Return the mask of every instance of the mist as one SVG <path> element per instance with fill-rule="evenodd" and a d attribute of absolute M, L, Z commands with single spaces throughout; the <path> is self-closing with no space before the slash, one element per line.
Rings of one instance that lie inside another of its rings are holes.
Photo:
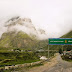
<path fill-rule="evenodd" d="M 41 29 L 45 30 L 47 37 L 48 38 L 56 38 L 60 37 L 68 32 L 72 30 L 72 0 L 0 0 L 0 37 L 2 34 L 3 33 L 8 29 L 5 27 L 4 26 L 6 21 L 10 19 L 12 16 L 16 16 L 18 15 L 24 18 L 30 18 L 32 21 L 32 23 L 36 29 Z M 15 26 L 16 28 L 21 29 L 25 32 L 29 34 L 29 33 L 33 31 L 27 29 L 27 30 L 20 26 Z M 41 37 L 44 38 L 46 37 Z"/>
<path fill-rule="evenodd" d="M 33 35 L 36 39 L 41 40 L 49 38 L 48 37 L 45 31 L 44 30 L 39 28 L 39 29 L 34 26 L 34 24 L 32 24 L 32 20 L 29 18 L 23 18 L 19 16 L 15 16 L 6 21 L 2 27 L 3 29 L 4 27 L 4 31 L 2 31 L 1 36 L 2 34 L 2 33 L 7 32 L 12 32 L 13 31 L 17 33 L 20 31 L 21 31 L 27 34 L 32 37 Z"/>

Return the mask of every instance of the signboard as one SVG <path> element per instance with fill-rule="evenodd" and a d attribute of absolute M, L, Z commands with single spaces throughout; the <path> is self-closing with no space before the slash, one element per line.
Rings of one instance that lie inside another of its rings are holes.
<path fill-rule="evenodd" d="M 72 45 L 72 38 L 49 38 L 48 40 L 48 44 L 51 45 Z"/>

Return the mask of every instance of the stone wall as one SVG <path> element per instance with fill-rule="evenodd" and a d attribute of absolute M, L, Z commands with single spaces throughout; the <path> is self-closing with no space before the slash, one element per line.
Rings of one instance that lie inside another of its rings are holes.
<path fill-rule="evenodd" d="M 31 66 L 35 66 L 35 65 L 41 64 L 47 61 L 50 61 L 55 56 L 50 57 L 49 59 L 46 60 L 42 60 L 37 62 L 32 62 L 32 63 L 24 63 L 24 64 L 19 64 L 14 66 L 5 66 L 5 67 L 0 67 L 0 72 L 2 72 L 2 70 L 9 70 L 9 69 L 22 68 L 22 67 L 31 67 Z M 56 55 L 55 55 L 56 56 Z"/>
<path fill-rule="evenodd" d="M 3 70 L 13 69 L 17 68 L 28 67 L 40 64 L 41 64 L 46 60 L 41 60 L 43 61 L 34 62 L 30 63 L 20 64 L 13 66 L 8 66 L 2 67 L 1 66 L 0 71 Z"/>

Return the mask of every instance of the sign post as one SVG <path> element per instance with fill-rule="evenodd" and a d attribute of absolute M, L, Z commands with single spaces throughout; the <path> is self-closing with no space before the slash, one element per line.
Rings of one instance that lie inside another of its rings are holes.
<path fill-rule="evenodd" d="M 72 45 L 72 38 L 49 38 L 49 43 L 47 44 L 52 45 Z"/>
<path fill-rule="evenodd" d="M 72 38 L 49 38 L 48 41 L 48 59 L 49 57 L 49 45 L 62 45 L 62 53 L 63 51 L 63 45 L 72 45 Z"/>
<path fill-rule="evenodd" d="M 48 46 L 48 60 L 49 58 L 49 44 Z"/>

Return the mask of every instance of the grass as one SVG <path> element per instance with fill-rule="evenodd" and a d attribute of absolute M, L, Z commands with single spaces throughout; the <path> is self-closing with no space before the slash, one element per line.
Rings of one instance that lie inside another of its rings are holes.
<path fill-rule="evenodd" d="M 25 61 L 21 59 L 22 60 L 16 60 L 12 61 L 12 60 L 5 63 L 0 63 L 1 66 L 6 66 L 19 64 L 29 63 L 39 61 L 37 60 L 27 60 Z"/>
<path fill-rule="evenodd" d="M 31 68 L 41 66 L 45 64 L 41 63 L 39 64 L 38 64 L 31 66 L 27 67 L 17 68 L 13 69 L 5 70 L 2 72 L 6 72 L 17 71 L 22 71 L 23 69 L 23 72 L 25 72 L 29 70 Z"/>
<path fill-rule="evenodd" d="M 11 65 L 21 64 L 34 62 L 39 61 L 39 58 L 37 54 L 32 52 L 23 52 L 25 53 L 18 52 L 20 53 L 16 52 L 4 52 L 0 53 L 0 67 L 4 66 Z"/>
<path fill-rule="evenodd" d="M 0 52 L 0 67 L 2 67 L 10 65 L 22 64 L 27 63 L 35 62 L 40 61 L 39 56 L 46 56 L 47 57 L 48 56 L 48 52 L 37 52 L 39 53 L 33 52 Z M 50 52 L 50 57 L 54 55 L 54 53 L 52 52 Z"/>
<path fill-rule="evenodd" d="M 61 56 L 63 60 L 70 62 L 72 62 L 72 57 L 71 59 L 66 56 Z"/>
<path fill-rule="evenodd" d="M 20 64 L 29 63 L 40 61 L 38 55 L 43 55 L 41 56 L 45 55 L 46 57 L 48 52 L 43 52 L 39 53 L 33 52 L 0 52 L 0 67 L 2 67 L 7 66 Z M 2 72 L 8 72 L 15 71 L 26 70 L 23 72 L 27 72 L 25 71 L 28 70 L 30 68 L 39 66 L 43 65 L 43 63 L 39 63 L 41 64 L 38 64 L 24 68 L 18 68 L 7 70 L 2 70 Z M 51 51 L 50 56 L 53 56 L 54 52 L 53 55 Z M 45 53 L 45 54 L 44 55 L 44 53 Z"/>

